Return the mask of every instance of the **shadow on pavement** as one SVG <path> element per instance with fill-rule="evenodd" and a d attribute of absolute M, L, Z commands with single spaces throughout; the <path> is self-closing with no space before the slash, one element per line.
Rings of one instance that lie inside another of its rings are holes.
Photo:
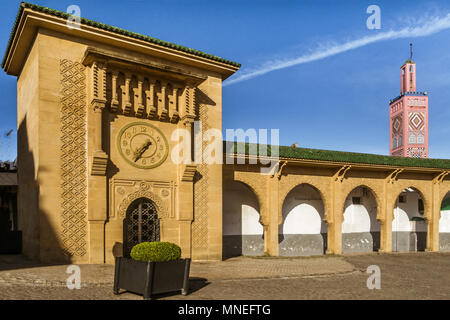
<path fill-rule="evenodd" d="M 189 280 L 189 291 L 187 297 L 191 294 L 205 287 L 211 283 L 206 279 L 204 278 L 194 277 L 190 277 Z M 171 297 L 179 295 L 176 291 L 175 292 L 171 292 L 162 294 L 156 294 L 152 296 L 153 301 L 154 300 L 162 298 Z M 135 294 L 133 293 L 125 290 L 121 290 L 118 294 L 130 293 Z M 143 295 L 137 294 L 135 295 L 139 296 Z"/>
<path fill-rule="evenodd" d="M 67 265 L 67 263 L 52 263 L 50 264 L 42 263 L 38 261 L 27 258 L 22 255 L 18 254 L 14 255 L 8 254 L 0 254 L 0 271 L 12 270 L 19 269 L 30 268 L 41 267 L 52 266 L 63 265 Z"/>

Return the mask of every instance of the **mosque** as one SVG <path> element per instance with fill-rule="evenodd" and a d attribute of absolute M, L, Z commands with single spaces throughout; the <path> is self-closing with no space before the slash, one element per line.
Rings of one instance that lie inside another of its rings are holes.
<path fill-rule="evenodd" d="M 181 246 L 183 256 L 198 260 L 218 260 L 240 255 L 298 256 L 348 253 L 353 252 L 450 251 L 450 160 L 428 158 L 428 93 L 416 91 L 416 64 L 410 59 L 400 69 L 401 95 L 390 101 L 390 156 L 309 149 L 282 146 L 265 151 L 261 144 L 255 148 L 247 144 L 241 150 L 236 143 L 215 156 L 221 159 L 233 160 L 213 163 L 196 162 L 194 146 L 187 151 L 189 161 L 176 163 L 171 156 L 180 140 L 174 139 L 174 131 L 193 133 L 197 121 L 201 121 L 203 131 L 222 132 L 222 82 L 239 70 L 240 64 L 206 53 L 82 18 L 78 26 L 69 25 L 70 17 L 67 13 L 27 3 L 21 3 L 2 64 L 5 73 L 17 77 L 18 187 L 17 227 L 22 233 L 22 253 L 45 262 L 113 263 L 116 255 L 128 255 L 133 245 L 143 241 L 171 241 Z M 270 172 L 262 174 L 268 160 L 277 163 Z M 208 150 L 209 140 L 206 136 L 198 141 L 204 150 Z"/>

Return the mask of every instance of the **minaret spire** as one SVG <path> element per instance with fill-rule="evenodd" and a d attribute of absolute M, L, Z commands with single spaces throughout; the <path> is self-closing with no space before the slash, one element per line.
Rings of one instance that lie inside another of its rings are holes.
<path fill-rule="evenodd" d="M 412 61 L 413 54 L 413 50 L 412 49 L 413 45 L 414 44 L 410 43 L 410 61 Z"/>

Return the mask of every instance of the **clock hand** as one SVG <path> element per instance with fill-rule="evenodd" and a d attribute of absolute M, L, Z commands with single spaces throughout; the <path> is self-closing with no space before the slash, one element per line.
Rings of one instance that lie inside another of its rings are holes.
<path fill-rule="evenodd" d="M 149 147 L 152 144 L 150 140 L 147 140 L 141 147 L 134 152 L 135 158 L 134 162 L 135 162 L 140 159 L 143 154 Z"/>

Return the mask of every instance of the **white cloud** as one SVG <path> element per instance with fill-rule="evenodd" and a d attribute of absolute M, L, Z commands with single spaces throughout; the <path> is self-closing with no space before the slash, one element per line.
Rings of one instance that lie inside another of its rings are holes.
<path fill-rule="evenodd" d="M 322 59 L 341 53 L 368 45 L 376 42 L 404 38 L 424 37 L 450 28 L 450 14 L 444 17 L 435 17 L 428 19 L 428 21 L 417 26 L 408 27 L 398 30 L 392 30 L 385 32 L 381 32 L 371 36 L 366 36 L 359 39 L 350 41 L 337 45 L 321 46 L 322 48 L 312 53 L 303 55 L 293 58 L 281 60 L 268 61 L 256 69 L 246 71 L 244 70 L 239 72 L 234 76 L 226 80 L 223 85 L 226 86 L 236 83 L 254 78 L 258 76 L 263 75 L 272 71 L 283 69 L 302 64 Z"/>

